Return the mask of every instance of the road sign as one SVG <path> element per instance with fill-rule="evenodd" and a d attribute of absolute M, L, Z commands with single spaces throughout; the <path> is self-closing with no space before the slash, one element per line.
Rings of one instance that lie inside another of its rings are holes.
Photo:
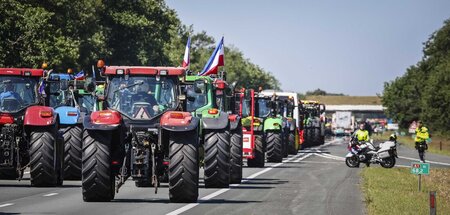
<path fill-rule="evenodd" d="M 421 175 L 429 175 L 430 168 L 430 164 L 428 163 L 424 163 L 412 162 L 411 165 L 411 172 L 412 174 Z"/>

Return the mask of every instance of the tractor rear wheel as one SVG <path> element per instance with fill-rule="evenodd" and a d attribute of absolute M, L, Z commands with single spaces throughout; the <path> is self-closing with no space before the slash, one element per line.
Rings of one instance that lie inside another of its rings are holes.
<path fill-rule="evenodd" d="M 56 186 L 61 184 L 61 160 L 57 158 L 58 154 L 57 143 L 55 135 L 56 132 L 51 132 L 52 128 L 34 128 L 30 135 L 30 176 L 31 186 L 43 187 L 50 186 Z"/>
<path fill-rule="evenodd" d="M 91 130 L 85 130 L 83 134 L 82 163 L 82 188 L 83 200 L 86 202 L 106 202 L 114 199 L 115 191 L 115 179 L 112 173 L 111 162 L 112 162 L 111 155 L 111 133 L 107 132 Z"/>
<path fill-rule="evenodd" d="M 230 183 L 235 184 L 240 184 L 242 179 L 242 160 L 243 154 L 242 143 L 243 141 L 242 130 L 241 126 L 238 126 L 237 128 L 231 131 L 230 141 L 231 145 L 230 153 L 231 157 L 230 181 Z"/>
<path fill-rule="evenodd" d="M 229 128 L 217 130 L 204 130 L 204 146 L 205 150 L 204 161 L 204 182 L 206 188 L 228 188 L 230 183 L 230 137 Z"/>
<path fill-rule="evenodd" d="M 288 150 L 289 154 L 294 155 L 298 154 L 297 153 L 295 138 L 295 135 L 294 134 L 290 132 L 288 138 Z"/>
<path fill-rule="evenodd" d="M 171 132 L 169 135 L 169 155 L 170 161 L 168 170 L 169 186 L 169 197 L 171 202 L 180 203 L 192 203 L 197 201 L 198 197 L 199 169 L 199 164 L 198 137 L 197 130 L 187 132 Z"/>
<path fill-rule="evenodd" d="M 270 162 L 275 162 L 277 163 L 282 162 L 283 154 L 282 155 L 283 150 L 282 139 L 282 133 L 280 132 L 274 131 L 270 131 L 266 133 L 267 153 L 267 161 Z"/>
<path fill-rule="evenodd" d="M 254 158 L 252 159 L 248 159 L 247 161 L 247 165 L 250 167 L 264 167 L 265 163 L 265 153 L 263 139 L 260 135 L 255 135 L 255 141 Z"/>
<path fill-rule="evenodd" d="M 64 179 L 69 180 L 81 180 L 81 167 L 82 145 L 82 129 L 78 126 L 71 126 L 63 129 L 64 147 Z"/>
<path fill-rule="evenodd" d="M 322 140 L 321 135 L 320 128 L 314 128 L 313 131 L 314 131 L 313 133 L 312 140 L 313 146 L 317 146 L 321 144 L 321 138 Z"/>

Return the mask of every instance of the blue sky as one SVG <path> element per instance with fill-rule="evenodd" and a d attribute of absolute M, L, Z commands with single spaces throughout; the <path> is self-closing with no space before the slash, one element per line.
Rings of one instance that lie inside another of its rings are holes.
<path fill-rule="evenodd" d="M 232 44 L 241 50 L 248 59 L 274 74 L 280 81 L 284 90 L 302 92 L 319 88 L 330 92 L 354 95 L 375 95 L 382 92 L 383 83 L 403 74 L 409 66 L 421 59 L 423 44 L 435 30 L 440 28 L 445 20 L 450 18 L 450 0 L 444 0 L 337 0 L 229 0 L 225 1 L 211 0 L 166 0 L 167 4 L 176 11 L 183 24 L 192 25 L 197 33 L 203 30 L 218 40 L 225 35 L 225 45 Z"/>

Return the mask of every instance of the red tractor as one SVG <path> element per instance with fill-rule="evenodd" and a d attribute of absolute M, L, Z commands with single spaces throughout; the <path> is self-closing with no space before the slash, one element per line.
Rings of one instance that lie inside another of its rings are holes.
<path fill-rule="evenodd" d="M 83 147 L 82 158 L 82 193 L 84 201 L 109 201 L 113 199 L 115 194 L 128 178 L 132 177 L 137 187 L 154 186 L 156 192 L 161 178 L 166 178 L 166 170 L 169 182 L 169 197 L 171 202 L 196 202 L 198 198 L 199 166 L 199 118 L 186 111 L 186 95 L 182 90 L 181 81 L 185 76 L 185 69 L 172 67 L 149 67 L 109 66 L 102 69 L 106 79 L 106 87 L 103 110 L 93 112 L 84 119 Z M 195 84 L 194 88 L 202 88 Z"/>
<path fill-rule="evenodd" d="M 22 179 L 25 168 L 30 167 L 30 180 L 32 186 L 53 186 L 62 185 L 63 179 L 62 168 L 63 150 L 63 146 L 58 137 L 58 124 L 57 115 L 52 107 L 39 106 L 41 99 L 39 95 L 39 84 L 44 72 L 42 69 L 12 68 L 0 68 L 0 87 L 2 90 L 0 97 L 0 178 L 5 179 Z"/>

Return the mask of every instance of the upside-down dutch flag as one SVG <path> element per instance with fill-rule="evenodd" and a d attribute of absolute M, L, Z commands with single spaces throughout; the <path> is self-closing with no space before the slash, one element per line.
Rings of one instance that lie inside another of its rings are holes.
<path fill-rule="evenodd" d="M 185 50 L 183 61 L 182 63 L 182 67 L 186 67 L 185 68 L 189 66 L 190 64 L 190 55 L 191 39 L 189 35 Z"/>
<path fill-rule="evenodd" d="M 204 76 L 213 74 L 217 74 L 219 65 L 220 66 L 224 66 L 224 37 L 222 37 L 222 38 L 214 51 L 212 55 L 203 69 L 201 73 L 199 73 L 200 76 Z"/>
<path fill-rule="evenodd" d="M 84 70 L 82 70 L 74 76 L 74 79 L 77 80 L 84 80 L 85 76 L 85 74 Z"/>

